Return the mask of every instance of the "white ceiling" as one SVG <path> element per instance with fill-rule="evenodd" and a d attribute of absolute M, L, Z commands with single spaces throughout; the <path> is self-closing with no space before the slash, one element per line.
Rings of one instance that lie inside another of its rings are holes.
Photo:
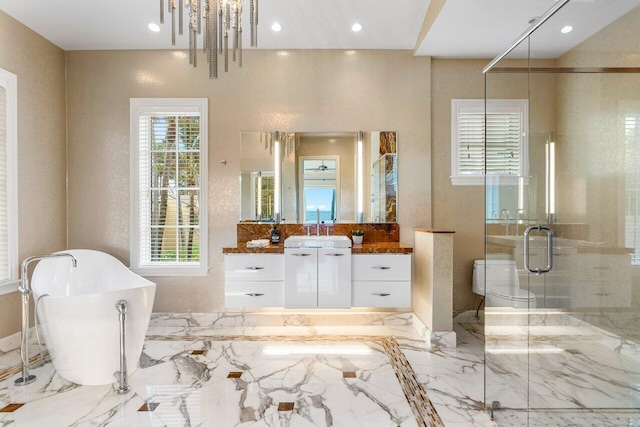
<path fill-rule="evenodd" d="M 427 14 L 430 0 L 260 0 L 259 49 L 414 49 Z M 166 16 L 164 25 L 159 33 L 149 31 L 146 24 L 159 21 L 159 0 L 109 0 L 103 1 L 69 0 L 0 0 L 0 10 L 4 11 L 65 50 L 140 49 L 171 49 L 170 17 Z M 415 54 L 443 57 L 462 57 L 491 58 L 499 53 L 529 26 L 528 21 L 533 17 L 541 15 L 554 4 L 555 0 L 446 0 L 445 4 L 416 50 Z M 573 0 L 534 37 L 534 44 L 545 47 L 537 50 L 538 57 L 557 57 L 639 4 L 640 0 Z M 561 35 L 558 29 L 565 25 L 573 25 L 575 30 L 567 35 Z M 280 33 L 271 32 L 270 25 L 277 20 L 283 28 Z M 351 25 L 355 22 L 363 23 L 363 30 L 358 33 L 351 32 Z M 179 37 L 178 48 L 187 48 L 187 36 Z M 245 18 L 244 45 L 248 46 L 248 18 Z"/>

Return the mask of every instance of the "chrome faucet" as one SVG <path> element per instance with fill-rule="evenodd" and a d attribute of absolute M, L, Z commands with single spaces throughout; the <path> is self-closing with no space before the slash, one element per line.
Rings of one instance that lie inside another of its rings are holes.
<path fill-rule="evenodd" d="M 509 234 L 509 227 L 510 215 L 510 211 L 507 209 L 502 209 L 500 214 L 500 218 L 498 219 L 502 220 L 503 216 L 503 214 L 506 214 L 505 231 L 505 235 L 508 236 Z"/>
<path fill-rule="evenodd" d="M 74 268 L 77 267 L 77 260 L 73 255 L 66 253 L 49 254 L 51 255 L 29 257 L 22 262 L 21 267 L 21 278 L 18 290 L 21 294 L 22 304 L 21 356 L 22 360 L 22 376 L 14 381 L 15 385 L 21 386 L 34 382 L 37 376 L 29 374 L 29 351 L 28 347 L 29 327 L 29 323 L 30 317 L 29 308 L 31 292 L 28 277 L 28 267 L 31 263 L 50 258 L 66 257 L 70 259 Z"/>
<path fill-rule="evenodd" d="M 521 208 L 516 210 L 515 227 L 515 236 L 518 236 L 519 232 L 519 224 L 522 219 L 527 217 L 527 213 L 526 209 Z"/>
<path fill-rule="evenodd" d="M 318 209 L 316 209 L 316 236 L 320 237 L 320 210 Z"/>

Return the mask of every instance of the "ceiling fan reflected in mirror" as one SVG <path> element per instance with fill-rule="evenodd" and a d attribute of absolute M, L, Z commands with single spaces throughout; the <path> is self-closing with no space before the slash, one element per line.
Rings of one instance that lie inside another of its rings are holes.
<path fill-rule="evenodd" d="M 334 161 L 326 161 L 329 165 L 325 164 L 325 160 L 321 160 L 319 165 L 315 166 L 319 161 L 309 161 L 305 162 L 305 165 L 309 164 L 310 167 L 304 168 L 305 172 L 319 172 L 334 171 L 336 170 Z"/>

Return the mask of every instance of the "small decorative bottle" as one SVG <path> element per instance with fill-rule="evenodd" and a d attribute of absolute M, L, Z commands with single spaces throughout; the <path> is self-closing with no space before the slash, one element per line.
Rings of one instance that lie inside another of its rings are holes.
<path fill-rule="evenodd" d="M 271 243 L 272 245 L 276 245 L 280 243 L 280 234 L 275 225 L 274 226 L 271 233 Z"/>

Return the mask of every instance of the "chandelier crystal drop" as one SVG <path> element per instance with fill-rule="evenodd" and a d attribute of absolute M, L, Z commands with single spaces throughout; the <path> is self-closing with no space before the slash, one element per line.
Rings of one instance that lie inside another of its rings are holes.
<path fill-rule="evenodd" d="M 197 64 L 198 35 L 202 34 L 204 29 L 202 52 L 206 54 L 209 67 L 209 79 L 218 79 L 218 61 L 222 60 L 224 64 L 224 71 L 228 73 L 229 65 L 229 51 L 231 50 L 232 61 L 237 62 L 239 67 L 242 67 L 242 0 L 167 0 L 167 11 L 171 14 L 172 36 L 172 46 L 176 45 L 176 20 L 178 25 L 177 32 L 179 36 L 184 34 L 184 11 L 188 10 L 189 56 L 189 61 L 195 68 Z M 250 30 L 250 41 L 251 47 L 257 47 L 258 0 L 249 0 Z M 160 0 L 160 23 L 164 24 L 165 11 L 164 0 Z M 231 48 L 229 45 L 231 37 Z"/>

